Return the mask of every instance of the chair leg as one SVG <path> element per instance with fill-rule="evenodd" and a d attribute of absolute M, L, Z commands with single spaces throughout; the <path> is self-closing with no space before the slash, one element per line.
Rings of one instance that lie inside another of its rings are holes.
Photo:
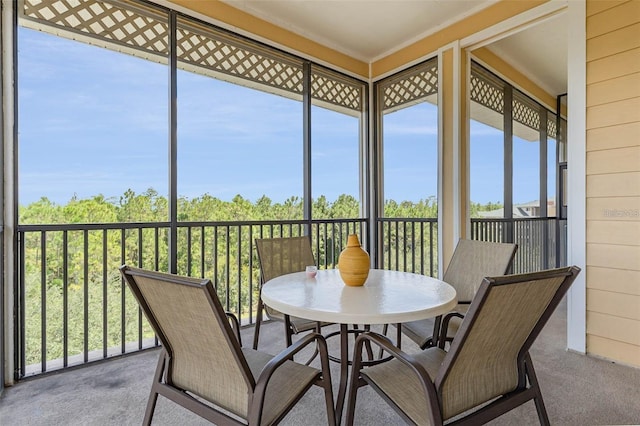
<path fill-rule="evenodd" d="M 396 330 L 396 347 L 401 350 L 402 328 L 402 323 L 397 323 L 395 324 Z M 385 337 L 387 334 L 389 325 L 384 323 L 382 333 Z M 384 351 L 381 346 L 378 353 L 378 359 L 382 359 Z"/>
<path fill-rule="evenodd" d="M 442 324 L 442 316 L 440 315 L 434 319 L 434 326 L 431 339 L 430 337 L 421 348 L 423 350 L 430 347 L 434 347 L 439 346 L 444 350 L 444 343 L 440 343 L 440 336 Z M 446 338 L 446 332 L 445 335 Z"/>
<path fill-rule="evenodd" d="M 158 397 L 158 392 L 156 388 L 161 382 L 164 371 L 165 370 L 166 354 L 163 349 L 161 354 L 160 354 L 156 370 L 154 374 L 153 381 L 151 388 L 149 397 L 146 408 L 144 417 L 143 424 L 147 426 L 151 424 L 154 412 Z"/>
<path fill-rule="evenodd" d="M 262 322 L 263 312 L 263 305 L 261 299 L 258 300 L 256 319 L 256 323 L 254 329 L 253 349 L 256 350 L 258 349 L 259 337 L 260 327 Z"/>
<path fill-rule="evenodd" d="M 355 414 L 356 402 L 359 385 L 361 363 L 362 361 L 362 345 L 355 345 L 353 350 L 354 350 L 350 382 L 348 393 L 345 422 L 347 426 L 353 426 L 354 422 Z M 342 418 L 337 417 L 338 425 Z M 347 374 L 347 370 L 342 373 Z"/>
<path fill-rule="evenodd" d="M 285 315 L 285 322 L 284 320 L 285 327 L 285 331 L 286 347 L 288 347 L 292 345 L 292 336 L 293 334 L 292 327 L 289 315 Z"/>
<path fill-rule="evenodd" d="M 539 419 L 541 425 L 545 426 L 549 426 L 550 423 L 537 378 L 531 359 L 528 353 L 525 358 L 525 367 L 527 376 L 529 380 L 529 384 L 535 393 L 534 401 Z"/>
<path fill-rule="evenodd" d="M 386 336 L 386 335 L 388 331 L 388 326 L 389 326 L 388 324 L 384 324 L 383 327 L 382 331 L 382 335 Z"/>
<path fill-rule="evenodd" d="M 384 323 L 382 331 L 382 335 L 386 336 L 387 334 L 389 325 Z M 384 351 L 381 347 L 378 352 L 378 359 L 382 359 Z"/>
<path fill-rule="evenodd" d="M 333 390 L 331 380 L 329 361 L 328 357 L 323 355 L 328 355 L 326 341 L 324 340 L 318 340 L 316 343 L 316 350 L 319 354 L 322 350 L 322 354 L 320 357 L 320 361 L 322 373 L 322 379 L 321 381 L 325 396 L 325 402 L 327 414 L 327 422 L 329 426 L 335 426 L 337 425 L 333 394 Z M 317 328 L 320 329 L 320 324 L 318 321 Z"/>
<path fill-rule="evenodd" d="M 365 344 L 365 348 L 369 360 L 373 360 L 374 359 L 373 355 L 373 351 L 371 345 L 369 341 L 366 341 Z M 370 332 L 370 325 L 364 325 L 364 331 L 368 332 L 369 330 Z M 357 334 L 353 337 L 356 337 L 357 339 Z"/>

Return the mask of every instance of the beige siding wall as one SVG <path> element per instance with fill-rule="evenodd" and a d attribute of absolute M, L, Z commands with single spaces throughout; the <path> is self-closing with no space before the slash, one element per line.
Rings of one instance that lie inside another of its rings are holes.
<path fill-rule="evenodd" d="M 618 1 L 588 0 L 587 5 L 587 89 L 587 161 L 586 165 L 587 223 L 587 352 L 640 367 L 640 0 Z"/>

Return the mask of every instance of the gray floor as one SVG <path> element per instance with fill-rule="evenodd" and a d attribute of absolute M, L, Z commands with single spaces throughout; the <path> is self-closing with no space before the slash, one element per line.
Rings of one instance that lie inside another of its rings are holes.
<path fill-rule="evenodd" d="M 158 354 L 157 349 L 147 352 L 70 371 L 26 381 L 5 390 L 0 402 L 0 425 L 139 425 L 142 420 L 150 383 Z M 565 314 L 563 306 L 554 316 L 533 348 L 532 354 L 552 425 L 619 425 L 640 424 L 640 370 L 565 351 Z M 356 417 L 358 425 L 391 425 L 404 423 L 371 389 L 363 388 L 359 391 Z M 283 425 L 321 425 L 326 423 L 321 391 L 313 388 L 283 421 Z M 207 423 L 196 416 L 160 397 L 153 424 L 161 425 L 195 425 Z M 491 425 L 537 425 L 538 421 L 533 402 L 529 402 L 494 421 Z M 261 340 L 261 349 L 273 353 L 283 349 L 283 333 L 280 323 L 266 325 Z M 254 329 L 245 329 L 243 333 L 244 343 L 250 344 Z M 408 351 L 418 350 L 405 339 L 403 347 Z M 334 351 L 337 342 L 331 342 Z M 335 384 L 337 376 L 336 371 L 333 375 Z"/>

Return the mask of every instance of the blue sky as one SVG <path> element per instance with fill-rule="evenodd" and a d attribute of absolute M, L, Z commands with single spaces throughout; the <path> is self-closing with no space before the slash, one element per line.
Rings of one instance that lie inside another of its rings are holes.
<path fill-rule="evenodd" d="M 19 204 L 25 205 L 44 197 L 63 205 L 73 196 L 84 198 L 100 194 L 108 198 L 118 198 L 129 188 L 139 193 L 151 187 L 163 195 L 167 194 L 168 147 L 167 66 L 20 27 L 19 32 Z M 302 107 L 300 102 L 194 74 L 180 70 L 178 80 L 178 195 L 194 198 L 206 193 L 228 201 L 237 194 L 254 201 L 264 194 L 277 203 L 302 194 Z M 434 106 L 424 103 L 385 116 L 385 199 L 418 201 L 437 194 L 437 123 Z M 325 195 L 330 202 L 343 193 L 358 196 L 358 119 L 314 106 L 312 113 L 312 172 L 313 196 Z M 485 125 L 472 124 L 472 201 L 483 202 L 502 200 L 502 133 Z M 537 144 L 523 144 L 517 159 L 517 202 L 537 200 Z"/>

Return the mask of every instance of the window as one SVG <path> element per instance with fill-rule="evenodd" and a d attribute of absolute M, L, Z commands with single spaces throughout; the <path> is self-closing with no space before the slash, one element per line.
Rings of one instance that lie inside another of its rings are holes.
<path fill-rule="evenodd" d="M 384 198 L 383 217 L 437 217 L 438 151 L 437 60 L 433 59 L 382 81 L 377 86 L 379 115 L 379 128 L 382 163 L 381 176 Z"/>
<path fill-rule="evenodd" d="M 246 41 L 234 39 L 225 33 L 185 18 L 179 18 L 178 23 L 178 144 L 178 194 L 182 201 L 178 207 L 179 218 L 185 220 L 227 220 L 302 219 L 303 175 L 303 154 L 302 61 L 285 58 L 259 46 L 250 46 Z M 258 212 L 255 207 L 258 201 L 265 207 L 265 203 L 282 205 L 289 200 L 297 207 L 292 210 L 265 208 Z M 227 203 L 226 208 L 203 208 L 211 202 L 211 198 Z"/>
<path fill-rule="evenodd" d="M 541 135 L 540 130 L 540 115 L 538 106 L 518 91 L 514 91 L 512 104 L 513 108 L 512 136 L 513 150 L 512 158 L 513 166 L 513 203 L 512 214 L 514 218 L 539 217 L 541 205 L 540 194 L 541 183 L 540 174 L 541 167 L 540 144 Z"/>
<path fill-rule="evenodd" d="M 555 115 L 527 96 L 512 87 L 476 63 L 472 63 L 471 90 L 470 191 L 472 217 L 489 218 L 521 218 L 540 217 L 544 211 L 544 202 L 548 207 L 555 197 L 556 162 Z M 553 209 L 547 209 L 547 215 L 554 216 Z M 544 166 L 546 173 L 540 173 Z"/>
<path fill-rule="evenodd" d="M 117 216 L 112 206 L 133 193 L 167 197 L 168 156 L 166 147 L 168 130 L 167 75 L 167 16 L 148 9 L 122 9 L 109 4 L 99 4 L 102 20 L 118 22 L 132 34 L 108 33 L 97 35 L 92 24 L 60 16 L 47 24 L 55 27 L 60 36 L 37 30 L 48 29 L 38 18 L 47 15 L 47 3 L 26 2 L 18 33 L 19 177 L 19 200 L 22 208 L 35 202 L 45 206 L 67 206 L 66 218 L 57 216 L 53 208 L 20 210 L 20 223 L 95 222 L 118 222 L 156 220 L 167 221 L 167 208 L 151 211 L 129 210 Z M 75 13 L 84 17 L 82 8 L 87 4 L 80 3 Z M 87 43 L 78 43 L 71 37 L 91 41 Z M 115 41 L 116 34 L 122 38 Z M 134 36 L 144 33 L 145 37 Z"/>
<path fill-rule="evenodd" d="M 356 218 L 365 216 L 363 210 L 363 197 L 366 183 L 362 171 L 367 164 L 363 141 L 365 117 L 365 87 L 362 83 L 317 66 L 313 66 L 311 85 L 312 90 L 311 129 L 311 175 L 313 205 L 312 214 L 313 219 L 342 218 Z"/>
<path fill-rule="evenodd" d="M 364 211 L 366 153 L 366 84 L 312 63 L 304 72 L 304 60 L 177 13 L 177 28 L 170 28 L 169 11 L 132 0 L 71 2 L 64 0 L 25 0 L 20 9 L 20 132 L 19 197 L 21 206 L 39 202 L 49 205 L 90 200 L 109 206 L 138 201 L 137 206 L 117 215 L 114 208 L 102 215 L 87 215 L 78 222 L 165 221 L 169 219 L 170 166 L 176 164 L 177 220 L 303 219 L 303 202 L 307 196 L 333 204 L 339 199 L 350 207 L 328 214 L 332 217 L 360 217 Z M 177 79 L 177 129 L 169 126 L 169 33 L 176 32 Z M 30 213 L 20 219 L 22 223 L 69 222 L 68 217 L 40 217 Z M 172 132 L 176 130 L 176 159 L 168 158 Z M 304 95 L 306 89 L 313 112 L 306 124 Z M 311 141 L 305 140 L 304 126 L 311 128 Z M 305 159 L 307 142 L 311 147 L 309 163 Z M 307 195 L 306 178 L 315 186 Z M 315 209 L 319 217 L 327 217 L 320 207 Z M 215 201 L 218 208 L 207 208 Z M 311 175 L 305 171 L 310 163 Z"/>

